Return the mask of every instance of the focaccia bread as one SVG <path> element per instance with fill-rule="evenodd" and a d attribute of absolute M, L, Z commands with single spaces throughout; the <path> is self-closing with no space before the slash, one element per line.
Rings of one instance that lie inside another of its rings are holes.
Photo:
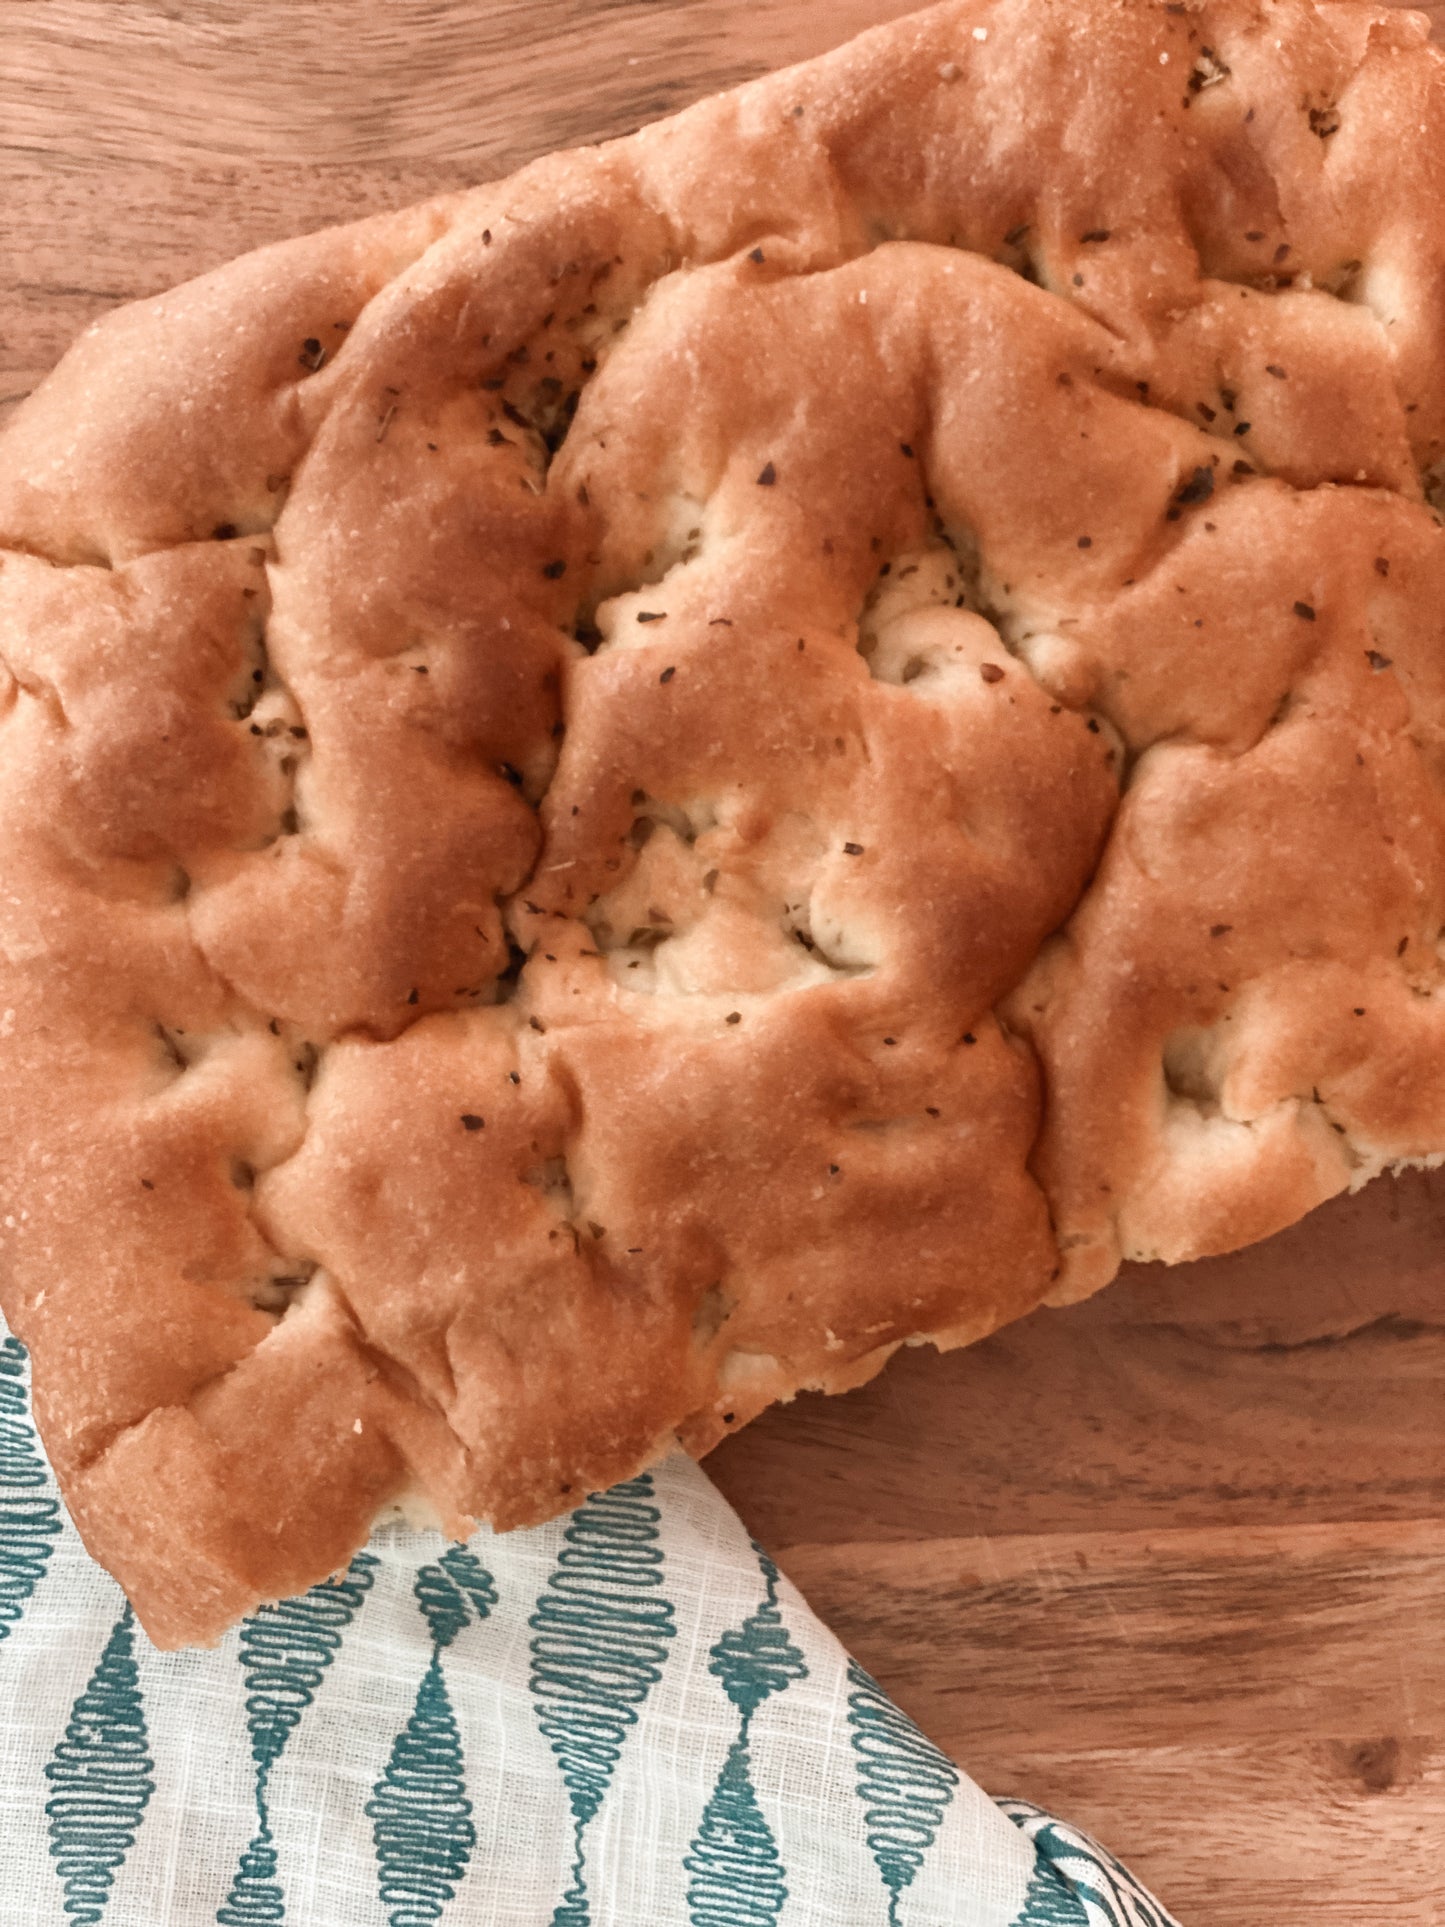
<path fill-rule="evenodd" d="M 335 1570 L 391 1504 L 420 1508 L 450 1532 L 541 1520 L 683 1443 L 699 1453 L 778 1397 L 861 1382 L 902 1342 L 964 1343 L 1037 1305 L 1097 1289 L 1126 1257 L 1179 1260 L 1257 1239 L 1379 1170 L 1445 1153 L 1445 530 L 1445 70 L 1420 17 L 1358 0 L 966 0 L 919 15 L 614 144 L 547 159 L 506 182 L 269 249 L 89 329 L 0 441 L 0 1304 L 33 1355 L 42 1429 L 78 1525 L 161 1645 L 214 1638 L 238 1614 Z"/>

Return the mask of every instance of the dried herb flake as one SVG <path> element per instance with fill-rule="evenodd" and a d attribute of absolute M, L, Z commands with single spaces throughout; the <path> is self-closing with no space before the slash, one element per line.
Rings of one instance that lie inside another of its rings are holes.
<path fill-rule="evenodd" d="M 1209 500 L 1214 493 L 1215 479 L 1213 466 L 1202 465 L 1195 468 L 1190 479 L 1178 493 L 1175 499 L 1180 506 L 1194 505 Z"/>

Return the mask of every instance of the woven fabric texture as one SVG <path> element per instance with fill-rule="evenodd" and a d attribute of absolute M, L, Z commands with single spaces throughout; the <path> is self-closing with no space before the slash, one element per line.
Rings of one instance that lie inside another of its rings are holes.
<path fill-rule="evenodd" d="M 8 1334 L 0 1350 L 0 1917 L 13 1927 L 351 1927 L 813 1927 L 1173 1927 L 1169 1917 L 1101 1848 L 1032 1806 L 991 1801 L 922 1735 L 816 1618 L 692 1462 L 678 1457 L 540 1528 L 446 1548 L 435 1536 L 388 1528 L 333 1582 L 251 1616 L 213 1651 L 157 1652 L 113 1580 L 90 1560 L 65 1515 L 30 1418 L 26 1353 Z"/>

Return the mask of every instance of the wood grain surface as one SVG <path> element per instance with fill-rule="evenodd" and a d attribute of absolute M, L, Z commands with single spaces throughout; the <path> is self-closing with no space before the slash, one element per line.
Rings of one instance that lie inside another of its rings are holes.
<path fill-rule="evenodd" d="M 1334 1202 L 1267 1245 L 1172 1271 L 1135 1266 L 1097 1300 L 1030 1318 L 965 1353 L 908 1352 L 876 1383 L 837 1402 L 805 1397 L 730 1441 L 711 1461 L 719 1483 L 834 1629 L 918 1720 L 992 1792 L 1016 1791 L 1055 1807 L 1107 1840 L 1194 1927 L 1285 1927 L 1445 1920 L 1445 1174 L 1411 1174 Z"/>
<path fill-rule="evenodd" d="M 720 1485 L 844 1640 L 982 1785 L 1048 1802 L 1108 1840 L 1192 1927 L 1440 1927 L 1445 1921 L 1445 1175 L 1412 1175 L 1340 1201 L 1257 1250 L 1167 1273 L 1138 1267 L 1092 1303 L 1039 1315 L 960 1355 L 906 1352 L 876 1384 L 838 1401 L 805 1396 L 728 1443 L 710 1463 Z M 300 0 L 264 7 L 233 0 L 0 0 L 0 409 L 23 396 L 92 316 L 268 240 L 490 177 L 556 145 L 605 137 L 909 8 L 888 0 Z"/>

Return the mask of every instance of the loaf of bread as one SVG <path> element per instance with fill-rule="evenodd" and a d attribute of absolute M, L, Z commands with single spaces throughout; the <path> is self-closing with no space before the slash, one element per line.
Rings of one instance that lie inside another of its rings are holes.
<path fill-rule="evenodd" d="M 1258 1239 L 1375 1172 L 1445 1153 L 1445 67 L 1419 16 L 1356 0 L 955 0 L 605 147 L 550 157 L 508 181 L 270 248 L 90 328 L 0 440 L 0 1304 L 32 1353 L 42 1430 L 78 1526 L 161 1645 L 213 1639 L 242 1612 L 332 1572 L 396 1504 L 452 1533 L 542 1520 L 682 1444 L 697 1452 L 798 1388 L 854 1386 L 904 1343 L 963 1344 L 1039 1304 L 1096 1290 L 1126 1257 L 1176 1261 Z"/>

